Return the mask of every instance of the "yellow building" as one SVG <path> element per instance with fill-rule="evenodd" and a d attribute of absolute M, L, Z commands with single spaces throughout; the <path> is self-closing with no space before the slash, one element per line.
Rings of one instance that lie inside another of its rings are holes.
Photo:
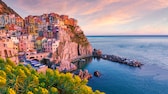
<path fill-rule="evenodd" d="M 45 37 L 38 37 L 36 38 L 35 47 L 38 52 L 39 52 L 43 50 L 42 45 L 43 41 L 47 40 L 46 39 Z"/>

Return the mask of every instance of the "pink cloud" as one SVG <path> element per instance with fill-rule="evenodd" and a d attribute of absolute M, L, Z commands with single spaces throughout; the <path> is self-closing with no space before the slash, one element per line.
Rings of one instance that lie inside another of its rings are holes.
<path fill-rule="evenodd" d="M 16 7 L 21 9 L 23 13 L 19 13 L 23 16 L 31 14 L 34 15 L 40 15 L 44 13 L 57 12 L 55 13 L 61 14 L 65 14 L 70 15 L 70 17 L 78 18 L 79 23 L 83 30 L 87 32 L 96 30 L 97 31 L 101 30 L 103 28 L 101 27 L 106 27 L 107 30 L 104 31 L 113 30 L 115 31 L 113 33 L 119 32 L 117 31 L 121 30 L 113 27 L 124 25 L 122 24 L 130 24 L 130 22 L 133 22 L 150 14 L 151 13 L 164 8 L 168 7 L 168 3 L 167 0 L 15 0 L 15 4 L 14 1 L 8 0 L 5 1 L 11 2 Z M 129 30 L 125 31 L 127 32 L 136 31 L 130 27 L 130 31 Z M 165 31 L 165 27 L 163 27 L 162 31 Z M 142 25 L 142 29 L 148 29 L 143 27 Z M 149 30 L 153 30 L 152 28 L 148 28 Z M 122 33 L 124 32 L 119 31 Z"/>
<path fill-rule="evenodd" d="M 103 15 L 101 15 L 97 18 L 96 19 L 92 19 L 90 22 L 90 24 L 87 24 L 86 27 L 92 27 L 94 24 L 94 27 L 111 26 L 112 27 L 114 25 L 128 24 L 133 21 L 134 21 L 143 17 L 147 14 L 151 13 L 155 10 L 152 8 L 152 9 L 148 7 L 155 7 L 153 3 L 157 3 L 154 1 L 150 1 L 150 2 L 149 4 L 149 0 L 140 0 L 132 3 L 127 4 L 124 6 L 120 6 L 120 8 L 111 12 L 109 12 Z M 126 3 L 132 0 L 128 0 L 123 3 Z M 156 9 L 160 8 L 164 8 L 160 6 Z M 165 0 L 161 0 L 163 1 L 164 1 Z M 165 2 L 161 2 L 163 3 Z M 162 5 L 161 3 L 160 5 Z"/>
<path fill-rule="evenodd" d="M 120 0 L 110 0 L 106 1 L 100 0 L 99 1 L 95 3 L 96 2 L 91 3 L 87 3 L 87 6 L 85 6 L 90 8 L 86 9 L 87 10 L 83 12 L 82 15 L 87 15 L 92 14 L 98 12 L 99 12 L 105 9 L 105 7 L 106 7 L 111 4 L 116 2 L 120 2 Z"/>

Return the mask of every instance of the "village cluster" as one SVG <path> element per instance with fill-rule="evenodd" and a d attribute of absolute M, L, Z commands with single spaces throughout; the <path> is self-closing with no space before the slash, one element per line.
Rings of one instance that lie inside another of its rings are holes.
<path fill-rule="evenodd" d="M 59 32 L 61 32 L 67 29 L 67 26 L 76 26 L 77 24 L 77 20 L 70 18 L 66 15 L 59 15 L 55 13 L 51 13 L 49 14 L 45 14 L 38 16 L 32 16 L 30 15 L 24 19 L 13 14 L 6 14 L 0 15 L 0 57 L 3 58 L 9 58 L 16 63 L 23 62 L 31 63 L 32 66 L 38 70 L 41 70 L 41 68 L 46 68 L 48 67 L 37 62 L 45 58 L 48 59 L 52 60 L 51 54 L 55 52 L 57 49 L 59 45 L 60 40 L 59 39 Z"/>

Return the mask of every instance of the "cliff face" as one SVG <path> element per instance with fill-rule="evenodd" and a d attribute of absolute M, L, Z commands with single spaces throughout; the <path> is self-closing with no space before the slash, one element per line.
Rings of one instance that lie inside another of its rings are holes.
<path fill-rule="evenodd" d="M 65 25 L 65 27 L 59 27 L 60 29 L 58 33 L 59 39 L 60 41 L 59 46 L 56 52 L 54 54 L 53 52 L 52 59 L 50 59 L 55 61 L 55 63 L 60 63 L 60 65 L 58 69 L 61 71 L 65 69 L 70 70 L 72 70 L 76 68 L 76 66 L 70 63 L 71 61 L 79 56 L 92 55 L 92 47 L 85 36 L 83 32 L 77 24 L 70 24 L 72 21 L 73 23 L 72 19 L 68 19 L 68 16 L 64 16 L 66 15 L 57 17 L 59 19 L 63 19 L 60 21 L 63 21 Z M 16 14 L 14 15 L 19 16 L 14 10 L 7 6 L 4 2 L 0 0 L 0 14 L 5 14 L 3 13 L 10 14 Z M 75 23 L 75 21 L 73 22 Z"/>
<path fill-rule="evenodd" d="M 14 10 L 9 7 L 1 0 L 0 1 L 0 15 L 5 13 L 8 14 L 15 14 L 17 16 L 21 17 L 21 16 L 17 14 Z"/>
<path fill-rule="evenodd" d="M 60 31 L 59 34 L 60 43 L 58 48 L 56 52 L 55 54 L 54 52 L 53 58 L 57 61 L 54 63 L 56 63 L 60 62 L 60 66 L 56 68 L 60 71 L 66 70 L 69 71 L 75 70 L 77 69 L 77 65 L 76 67 L 75 65 L 71 63 L 71 59 L 72 60 L 78 57 L 79 56 L 93 55 L 92 54 L 92 47 L 83 33 L 83 32 L 80 28 L 79 26 L 67 26 L 67 29 L 63 30 Z"/>
<path fill-rule="evenodd" d="M 75 58 L 79 56 L 91 55 L 92 53 L 92 47 L 83 33 L 83 32 L 80 28 L 79 26 L 67 26 L 67 29 L 65 30 L 60 31 L 59 33 L 60 43 L 57 51 L 55 57 L 56 55 L 56 60 L 57 58 L 58 62 L 62 60 L 66 60 L 70 61 Z"/>

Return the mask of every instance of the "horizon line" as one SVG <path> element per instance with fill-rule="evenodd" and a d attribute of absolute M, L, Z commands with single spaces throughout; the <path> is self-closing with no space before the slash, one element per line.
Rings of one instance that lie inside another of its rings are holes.
<path fill-rule="evenodd" d="M 168 37 L 168 35 L 86 35 L 86 37 Z"/>

